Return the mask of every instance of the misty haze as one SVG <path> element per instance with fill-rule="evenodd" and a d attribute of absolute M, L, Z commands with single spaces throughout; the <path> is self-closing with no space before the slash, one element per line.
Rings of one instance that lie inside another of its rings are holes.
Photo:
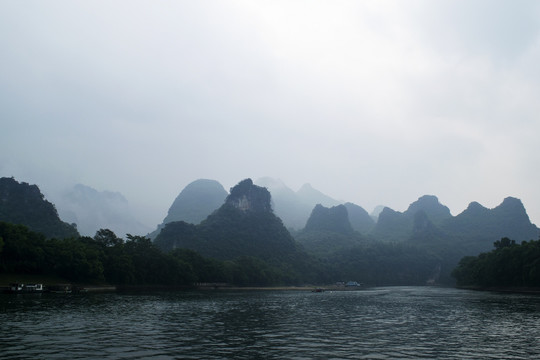
<path fill-rule="evenodd" d="M 461 358 L 526 359 L 540 357 L 540 230 L 539 148 L 540 78 L 540 3 L 531 0 L 495 1 L 258 1 L 158 2 L 35 0 L 23 2 L 0 2 L 0 316 L 1 358 L 214 359 L 254 359 Z"/>

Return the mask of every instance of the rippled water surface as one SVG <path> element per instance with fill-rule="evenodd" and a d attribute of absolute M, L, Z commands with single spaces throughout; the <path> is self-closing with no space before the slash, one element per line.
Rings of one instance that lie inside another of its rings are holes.
<path fill-rule="evenodd" d="M 488 293 L 429 287 L 394 287 L 351 292 L 259 291 L 179 292 L 139 294 L 29 295 L 0 295 L 0 359 L 65 359 L 86 358 L 131 359 L 326 359 L 466 358 L 521 359 L 540 358 L 540 296 Z"/>

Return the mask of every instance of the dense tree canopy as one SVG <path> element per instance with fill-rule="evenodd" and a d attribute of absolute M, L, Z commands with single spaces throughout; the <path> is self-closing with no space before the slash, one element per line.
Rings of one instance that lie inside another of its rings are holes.
<path fill-rule="evenodd" d="M 494 243 L 495 249 L 490 252 L 481 254 L 477 256 L 469 256 L 462 259 L 452 274 L 456 278 L 458 286 L 489 287 L 540 287 L 540 240 L 536 241 L 532 240 L 527 242 L 523 242 L 519 245 L 508 238 L 503 238 Z"/>
<path fill-rule="evenodd" d="M 48 239 L 41 234 L 33 232 L 24 226 L 0 222 L 0 238 L 5 245 L 0 253 L 0 272 L 9 273 L 55 275 L 77 283 L 105 283 L 119 285 L 158 285 L 191 286 L 197 283 L 226 283 L 238 285 L 255 286 L 302 283 L 309 280 L 314 281 L 320 273 L 310 258 L 305 256 L 299 256 L 292 261 L 269 262 L 255 257 L 243 256 L 227 261 L 204 257 L 192 250 L 184 249 L 176 249 L 168 253 L 163 252 L 147 237 L 128 235 L 125 241 L 106 228 L 99 230 L 93 238 L 89 237 L 58 239 Z"/>

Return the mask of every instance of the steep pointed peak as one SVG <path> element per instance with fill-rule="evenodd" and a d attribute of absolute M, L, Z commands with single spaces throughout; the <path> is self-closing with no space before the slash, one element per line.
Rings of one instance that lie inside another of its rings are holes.
<path fill-rule="evenodd" d="M 422 195 L 424 196 L 420 196 L 416 202 L 419 203 L 433 204 L 437 205 L 440 204 L 439 201 L 438 197 L 434 195 Z"/>
<path fill-rule="evenodd" d="M 320 211 L 324 209 L 328 209 L 328 210 L 331 208 L 323 206 L 323 205 L 319 203 L 317 204 L 316 204 L 312 212 L 315 211 Z"/>
<path fill-rule="evenodd" d="M 297 192 L 300 193 L 300 192 L 311 191 L 317 191 L 317 190 L 313 188 L 313 186 L 309 183 L 304 183 Z"/>
<path fill-rule="evenodd" d="M 400 212 L 392 209 L 390 207 L 386 206 L 384 206 L 380 212 L 379 215 L 379 217 L 389 215 L 396 214 L 400 214 Z"/>
<path fill-rule="evenodd" d="M 514 216 L 518 216 L 524 218 L 527 222 L 530 221 L 525 208 L 523 204 L 520 199 L 512 197 L 508 197 L 503 200 L 503 202 L 492 210 L 497 213 L 502 213 L 511 214 Z"/>
<path fill-rule="evenodd" d="M 457 216 L 462 216 L 465 214 L 479 214 L 484 213 L 489 211 L 490 210 L 479 203 L 480 202 L 472 201 L 468 206 L 462 213 Z"/>
<path fill-rule="evenodd" d="M 523 208 L 524 210 L 524 206 L 521 200 L 517 198 L 513 197 L 506 197 L 503 201 L 498 207 L 504 207 L 519 208 Z"/>
<path fill-rule="evenodd" d="M 343 204 L 346 208 L 351 209 L 358 209 L 360 211 L 364 212 L 369 215 L 365 209 L 361 206 L 351 202 L 346 202 Z"/>
<path fill-rule="evenodd" d="M 307 183 L 303 184 L 300 189 L 296 192 L 298 196 L 305 197 L 312 197 L 314 196 L 321 197 L 319 196 L 328 197 L 320 191 L 314 188 L 311 184 Z"/>
<path fill-rule="evenodd" d="M 417 201 L 411 203 L 405 213 L 410 216 L 414 216 L 416 212 L 420 211 L 424 211 L 427 216 L 431 221 L 438 222 L 443 220 L 452 216 L 450 212 L 449 208 L 441 204 L 436 196 L 432 195 L 424 195 L 419 197 Z"/>
<path fill-rule="evenodd" d="M 326 231 L 342 233 L 350 233 L 354 231 L 349 220 L 347 209 L 343 204 L 331 207 L 326 207 L 318 203 L 313 209 L 309 219 L 306 224 L 305 231 Z"/>
<path fill-rule="evenodd" d="M 336 200 L 316 189 L 311 186 L 310 184 L 306 183 L 297 191 L 297 195 L 303 202 L 308 203 L 315 204 L 319 203 L 325 206 L 334 206 L 340 204 L 340 202 Z"/>
<path fill-rule="evenodd" d="M 361 215 L 373 221 L 373 220 L 367 211 L 362 207 L 354 203 L 350 202 L 347 202 L 342 205 L 347 209 L 349 213 L 349 218 L 353 212 L 356 215 Z"/>
<path fill-rule="evenodd" d="M 265 187 L 261 187 L 253 184 L 253 181 L 249 178 L 248 178 L 241 181 L 235 186 L 230 189 L 230 193 L 225 202 L 230 205 L 245 212 L 272 212 L 271 201 L 271 196 L 269 191 Z"/>
<path fill-rule="evenodd" d="M 478 202 L 474 201 L 468 205 L 467 210 L 488 210 L 488 208 L 487 208 Z"/>

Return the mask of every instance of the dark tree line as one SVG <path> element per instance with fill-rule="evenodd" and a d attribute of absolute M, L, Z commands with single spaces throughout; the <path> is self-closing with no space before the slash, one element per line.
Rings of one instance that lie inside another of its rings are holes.
<path fill-rule="evenodd" d="M 462 258 L 458 265 L 451 274 L 456 280 L 458 286 L 486 287 L 540 287 L 540 240 L 536 241 L 533 240 L 519 244 L 508 238 L 504 238 L 494 243 L 494 249 L 487 253 L 483 253 L 477 256 L 469 256 Z"/>
<path fill-rule="evenodd" d="M 244 256 L 232 261 L 223 261 L 204 257 L 194 251 L 185 249 L 177 249 L 165 254 L 146 237 L 128 235 L 126 240 L 118 237 L 108 229 L 99 230 L 94 237 L 84 237 L 60 239 L 47 239 L 44 235 L 33 232 L 24 226 L 0 222 L 0 273 L 54 275 L 59 276 L 73 282 L 84 283 L 105 283 L 119 285 L 161 285 L 190 286 L 196 283 L 228 283 L 238 285 L 270 285 L 290 283 L 298 279 L 294 270 L 275 264 L 270 264 L 260 259 Z"/>

